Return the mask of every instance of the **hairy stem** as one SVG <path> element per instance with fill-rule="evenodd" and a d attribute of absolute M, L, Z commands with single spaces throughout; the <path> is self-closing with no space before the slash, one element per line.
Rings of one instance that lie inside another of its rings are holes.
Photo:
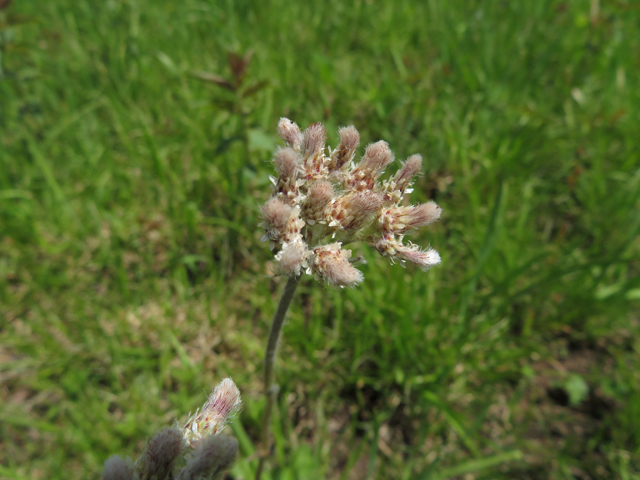
<path fill-rule="evenodd" d="M 266 398 L 266 403 L 262 427 L 262 440 L 263 454 L 261 455 L 255 479 L 260 480 L 261 476 L 266 460 L 271 448 L 271 418 L 278 391 L 278 385 L 274 383 L 274 367 L 277 349 L 285 317 L 301 276 L 293 275 L 289 277 L 272 322 L 266 350 L 264 368 L 264 390 Z"/>

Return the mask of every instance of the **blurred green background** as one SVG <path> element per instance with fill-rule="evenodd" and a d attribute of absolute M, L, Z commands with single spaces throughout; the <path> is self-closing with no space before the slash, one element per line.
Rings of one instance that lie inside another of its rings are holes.
<path fill-rule="evenodd" d="M 385 138 L 400 160 L 417 151 L 425 157 L 424 173 L 411 197 L 414 203 L 435 199 L 444 209 L 443 221 L 411 239 L 439 250 L 444 262 L 427 273 L 390 264 L 365 244 L 354 248 L 369 260 L 359 289 L 337 290 L 303 279 L 285 328 L 277 374 L 281 389 L 275 423 L 276 445 L 268 479 L 574 479 L 637 478 L 640 471 L 640 275 L 640 5 L 633 1 L 352 1 L 297 2 L 285 1 L 24 0 L 2 5 L 0 23 L 0 479 L 97 478 L 109 454 L 139 455 L 146 437 L 203 404 L 207 392 L 223 377 L 231 375 L 242 391 L 246 407 L 232 429 L 241 442 L 242 457 L 229 478 L 251 479 L 261 411 L 261 363 L 268 327 L 284 281 L 266 277 L 271 254 L 260 238 L 258 207 L 268 196 L 271 150 L 281 142 L 275 134 L 278 118 L 286 115 L 303 127 L 322 120 L 335 147 L 338 126 L 354 124 L 364 144 Z"/>

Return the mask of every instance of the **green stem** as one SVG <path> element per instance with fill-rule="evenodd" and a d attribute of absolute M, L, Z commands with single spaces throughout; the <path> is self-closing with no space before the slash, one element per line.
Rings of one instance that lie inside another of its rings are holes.
<path fill-rule="evenodd" d="M 266 399 L 266 403 L 262 427 L 262 435 L 263 451 L 259 463 L 255 479 L 260 480 L 263 469 L 268 455 L 271 449 L 271 418 L 279 387 L 274 382 L 274 367 L 277 349 L 285 317 L 298 284 L 301 276 L 290 276 L 284 290 L 272 322 L 266 350 L 264 368 L 264 390 Z"/>

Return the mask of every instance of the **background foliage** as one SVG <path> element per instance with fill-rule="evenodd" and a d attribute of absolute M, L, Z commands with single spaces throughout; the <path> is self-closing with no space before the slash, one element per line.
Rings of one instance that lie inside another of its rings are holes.
<path fill-rule="evenodd" d="M 364 244 L 355 248 L 369 260 L 361 288 L 341 292 L 304 279 L 290 315 L 277 373 L 281 387 L 272 478 L 490 478 L 557 479 L 634 478 L 640 473 L 639 241 L 640 184 L 640 8 L 632 1 L 441 2 L 283 1 L 24 0 L 0 11 L 0 477 L 16 479 L 95 478 L 110 453 L 137 454 L 147 436 L 202 404 L 207 389 L 229 374 L 241 388 L 247 407 L 233 427 L 243 451 L 232 478 L 250 478 L 261 410 L 260 365 L 269 322 L 283 282 L 265 277 L 270 254 L 257 227 L 258 205 L 268 197 L 269 154 L 279 141 L 274 132 L 279 116 L 289 116 L 301 125 L 324 120 L 334 143 L 339 125 L 355 124 L 366 143 L 385 138 L 400 160 L 417 151 L 425 156 L 425 173 L 417 183 L 414 200 L 435 199 L 444 209 L 443 221 L 413 240 L 437 248 L 444 263 L 428 273 L 392 266 Z M 253 52 L 244 76 L 241 58 Z"/>

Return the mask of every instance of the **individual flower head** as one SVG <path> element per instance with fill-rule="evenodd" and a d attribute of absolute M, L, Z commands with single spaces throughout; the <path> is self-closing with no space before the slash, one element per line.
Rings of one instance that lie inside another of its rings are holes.
<path fill-rule="evenodd" d="M 290 147 L 280 148 L 276 151 L 273 161 L 278 177 L 271 179 L 274 184 L 274 189 L 281 200 L 287 204 L 294 205 L 299 195 L 298 189 L 299 185 L 298 177 L 302 174 L 300 154 Z"/>
<path fill-rule="evenodd" d="M 314 273 L 321 279 L 332 285 L 342 287 L 353 287 L 360 283 L 364 278 L 361 272 L 351 265 L 349 261 L 351 257 L 351 250 L 342 250 L 341 243 L 337 242 L 332 244 L 316 248 L 313 253 L 312 265 L 310 269 Z"/>
<path fill-rule="evenodd" d="M 366 190 L 373 190 L 377 180 L 387 166 L 393 162 L 394 157 L 387 142 L 383 141 L 379 141 L 368 146 L 360 163 L 356 165 L 345 179 L 345 186 L 348 188 L 361 191 Z"/>
<path fill-rule="evenodd" d="M 277 197 L 271 197 L 261 208 L 262 217 L 264 221 L 262 224 L 265 230 L 264 240 L 269 239 L 275 241 L 279 241 L 283 235 L 288 222 L 294 208 L 292 207 Z"/>
<path fill-rule="evenodd" d="M 302 145 L 303 139 L 303 135 L 300 129 L 297 124 L 286 118 L 281 118 L 278 125 L 278 133 L 280 137 L 288 143 L 290 147 L 297 151 L 300 151 Z"/>
<path fill-rule="evenodd" d="M 406 233 L 410 230 L 416 230 L 424 227 L 439 219 L 441 214 L 441 209 L 434 201 L 416 206 L 396 207 L 381 210 L 379 214 L 379 223 L 384 233 L 392 233 L 398 235 L 402 235 Z"/>
<path fill-rule="evenodd" d="M 117 455 L 113 455 L 105 461 L 103 472 L 103 480 L 134 480 L 134 475 L 132 467 L 125 459 Z"/>
<path fill-rule="evenodd" d="M 384 182 L 382 189 L 384 193 L 386 201 L 391 205 L 399 205 L 402 200 L 405 193 L 410 193 L 414 190 L 410 187 L 415 177 L 419 174 L 422 164 L 422 157 L 418 154 L 414 154 L 409 157 L 402 165 L 401 167 L 391 179 Z"/>
<path fill-rule="evenodd" d="M 403 192 L 405 188 L 409 185 L 413 179 L 419 172 L 422 165 L 422 157 L 418 154 L 414 154 L 409 157 L 402 165 L 393 178 L 395 188 Z"/>
<path fill-rule="evenodd" d="M 336 199 L 333 203 L 329 218 L 329 226 L 343 231 L 356 231 L 364 226 L 372 219 L 372 215 L 380 209 L 383 203 L 382 197 L 378 194 L 369 190 L 365 190 L 347 194 Z"/>
<path fill-rule="evenodd" d="M 296 151 L 289 147 L 285 148 L 279 148 L 276 152 L 274 158 L 274 164 L 279 178 L 283 180 L 294 180 L 298 177 L 300 159 L 299 155 Z"/>
<path fill-rule="evenodd" d="M 310 253 L 306 248 L 306 244 L 300 241 L 284 244 L 281 250 L 275 256 L 276 261 L 275 268 L 276 273 L 280 275 L 300 275 L 302 271 L 305 267 Z"/>
<path fill-rule="evenodd" d="M 238 455 L 238 441 L 234 438 L 223 434 L 221 435 L 212 435 L 203 439 L 197 444 L 193 453 L 187 461 L 186 465 L 177 475 L 177 480 L 198 480 L 202 479 L 215 480 L 221 478 L 223 472 L 232 467 Z"/>
<path fill-rule="evenodd" d="M 318 122 L 309 126 L 303 133 L 303 156 L 305 160 L 314 157 L 322 157 L 323 150 L 325 146 L 326 134 L 325 126 Z"/>
<path fill-rule="evenodd" d="M 392 235 L 388 235 L 376 240 L 373 245 L 381 255 L 389 258 L 393 264 L 397 259 L 404 267 L 406 262 L 413 264 L 425 272 L 442 261 L 440 256 L 436 250 L 432 249 L 423 250 L 417 245 L 411 243 L 404 245 Z"/>
<path fill-rule="evenodd" d="M 311 273 L 330 284 L 343 287 L 357 285 L 364 278 L 350 261 L 351 250 L 342 249 L 343 245 L 358 240 L 368 242 L 393 263 L 413 264 L 424 270 L 440 262 L 440 257 L 434 249 L 423 249 L 411 243 L 403 244 L 405 235 L 431 224 L 440 218 L 442 210 L 436 203 L 430 202 L 415 206 L 405 204 L 404 197 L 412 191 L 411 185 L 422 167 L 422 157 L 416 153 L 405 160 L 395 174 L 384 180 L 380 180 L 385 170 L 394 162 L 394 156 L 387 142 L 381 140 L 368 145 L 359 163 L 353 161 L 360 142 L 360 135 L 354 126 L 343 127 L 338 130 L 339 143 L 335 150 L 325 149 L 326 131 L 322 123 L 314 123 L 302 132 L 294 122 L 283 118 L 278 125 L 278 133 L 289 145 L 277 150 L 274 159 L 277 176 L 273 178 L 273 195 L 261 208 L 265 233 L 263 240 L 271 240 L 270 247 L 275 250 L 274 274 L 299 276 L 303 272 Z"/>
<path fill-rule="evenodd" d="M 338 132 L 340 139 L 340 143 L 331 155 L 329 164 L 328 165 L 330 172 L 338 171 L 344 167 L 348 167 L 353 159 L 355 152 L 360 142 L 360 137 L 359 133 L 354 126 L 350 126 L 346 127 L 341 127 Z"/>
<path fill-rule="evenodd" d="M 303 134 L 303 143 L 302 150 L 304 175 L 307 180 L 324 178 L 327 174 L 326 158 L 323 153 L 325 148 L 326 132 L 324 126 L 320 123 L 314 123 L 307 128 Z"/>
<path fill-rule="evenodd" d="M 262 238 L 261 241 L 271 240 L 270 248 L 273 249 L 276 244 L 293 242 L 300 240 L 300 233 L 305 224 L 305 222 L 299 218 L 300 210 L 300 206 L 292 207 L 283 202 L 277 197 L 273 197 L 261 207 L 261 210 L 264 221 L 262 225 L 265 230 L 265 234 Z"/>
<path fill-rule="evenodd" d="M 302 214 L 305 221 L 311 225 L 326 218 L 326 210 L 336 196 L 332 184 L 326 180 L 321 180 L 316 182 L 315 182 L 310 186 L 302 207 Z"/>
<path fill-rule="evenodd" d="M 426 271 L 437 264 L 441 263 L 441 258 L 437 251 L 431 248 L 424 250 L 418 246 L 410 243 L 408 246 L 403 245 L 397 246 L 397 253 L 396 257 L 401 261 L 405 261 L 413 264 L 419 267 L 421 270 Z"/>
<path fill-rule="evenodd" d="M 181 455 L 186 445 L 182 432 L 179 428 L 165 428 L 153 436 L 148 442 L 144 452 L 135 464 L 135 470 L 141 480 L 163 479 L 170 475 L 177 461 Z"/>
<path fill-rule="evenodd" d="M 228 378 L 218 384 L 205 403 L 202 408 L 189 418 L 183 428 L 183 435 L 188 444 L 192 446 L 196 444 L 201 438 L 211 435 L 216 435 L 222 431 L 231 417 L 241 409 L 242 403 L 240 397 L 240 392 L 232 380 Z"/>

